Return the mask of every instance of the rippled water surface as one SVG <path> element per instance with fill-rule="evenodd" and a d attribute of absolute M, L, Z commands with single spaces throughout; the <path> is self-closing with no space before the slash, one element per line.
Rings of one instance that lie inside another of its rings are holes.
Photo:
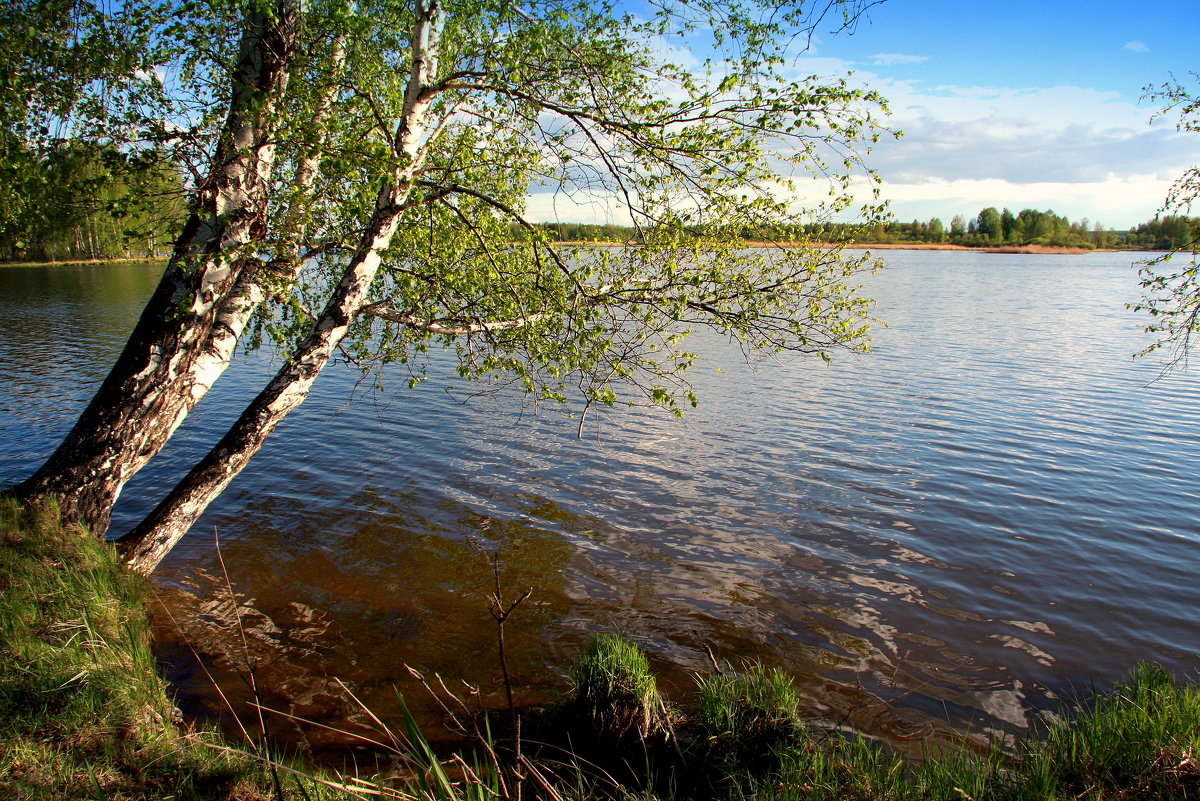
<path fill-rule="evenodd" d="M 596 630 L 621 629 L 646 646 L 672 693 L 685 696 L 710 659 L 761 659 L 794 674 L 812 714 L 880 736 L 897 746 L 950 729 L 1020 728 L 1075 687 L 1117 680 L 1140 658 L 1192 675 L 1200 665 L 1200 416 L 1196 373 L 1158 379 L 1157 365 L 1129 358 L 1145 343 L 1140 320 L 1123 306 L 1137 296 L 1133 255 L 1044 256 L 890 251 L 887 270 L 866 280 L 886 323 L 869 356 L 747 365 L 718 340 L 698 343 L 708 360 L 694 372 L 702 406 L 682 421 L 641 409 L 590 416 L 582 440 L 561 410 L 527 408 L 510 396 L 461 403 L 440 375 L 413 391 L 363 385 L 349 367 L 333 370 L 162 566 L 157 581 L 161 650 L 192 711 L 219 712 L 213 681 L 232 697 L 245 697 L 244 665 L 253 663 L 270 705 L 323 722 L 356 717 L 335 677 L 383 715 L 395 714 L 395 687 L 433 721 L 437 716 L 404 665 L 477 685 L 487 704 L 500 704 L 493 624 L 483 599 L 493 588 L 489 557 L 500 554 L 505 592 L 535 591 L 509 625 L 510 653 L 525 702 L 560 693 L 577 646 Z M 19 480 L 47 455 L 108 368 L 156 279 L 153 266 L 0 269 L 0 483 Z M 193 457 L 207 446 L 275 365 L 265 352 L 243 360 L 220 382 L 157 462 L 128 485 L 113 530 L 136 522 Z M 217 537 L 248 644 L 243 649 L 214 543 Z M 327 737 L 310 730 L 292 736 L 319 748 Z"/>

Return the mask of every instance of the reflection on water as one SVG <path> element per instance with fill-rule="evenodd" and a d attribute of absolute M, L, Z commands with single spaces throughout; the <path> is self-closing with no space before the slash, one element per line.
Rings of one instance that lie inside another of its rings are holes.
<path fill-rule="evenodd" d="M 194 706 L 189 711 L 224 718 L 226 701 L 210 689 L 214 679 L 235 708 L 245 709 L 243 725 L 253 726 L 254 712 L 242 703 L 253 699 L 245 678 L 252 666 L 268 707 L 339 727 L 345 719 L 366 725 L 363 714 L 338 685 L 340 679 L 377 713 L 398 715 L 397 692 L 403 693 L 414 712 L 434 717 L 438 709 L 409 674 L 407 667 L 475 685 L 487 705 L 499 705 L 494 625 L 485 599 L 496 590 L 489 556 L 502 553 L 502 589 L 511 596 L 535 586 L 536 594 L 506 628 L 511 668 L 524 702 L 531 703 L 556 690 L 550 665 L 566 656 L 547 649 L 540 632 L 554 628 L 570 609 L 562 571 L 572 554 L 568 542 L 527 522 L 494 520 L 464 507 L 441 503 L 441 511 L 456 522 L 448 530 L 413 512 L 424 504 L 415 492 L 385 498 L 369 488 L 353 499 L 351 515 L 332 511 L 296 520 L 291 504 L 268 499 L 250 503 L 244 511 L 242 538 L 225 542 L 212 538 L 208 554 L 170 582 L 159 584 L 157 617 L 175 681 Z M 319 732 L 309 745 L 326 745 Z"/>
<path fill-rule="evenodd" d="M 24 478 L 65 434 L 119 354 L 127 336 L 163 270 L 163 263 L 141 262 L 116 265 L 58 265 L 49 268 L 0 267 L 0 421 L 0 484 Z"/>
<path fill-rule="evenodd" d="M 749 371 L 721 341 L 699 343 L 708 360 L 694 375 L 703 406 L 683 422 L 645 411 L 610 411 L 576 440 L 574 424 L 557 411 L 524 409 L 510 397 L 467 404 L 433 388 L 401 393 L 356 390 L 352 371 L 332 371 L 175 551 L 157 576 L 162 651 L 191 711 L 222 716 L 214 681 L 231 700 L 250 697 L 243 678 L 252 664 L 269 706 L 329 724 L 362 718 L 338 680 L 384 716 L 397 715 L 397 690 L 433 725 L 438 711 L 410 677 L 405 665 L 477 687 L 485 705 L 501 703 L 494 626 L 483 598 L 493 590 L 489 555 L 501 555 L 506 593 L 535 592 L 509 624 L 509 654 L 525 704 L 559 694 L 577 647 L 597 629 L 619 629 L 639 639 L 674 696 L 685 696 L 713 653 L 725 660 L 761 659 L 794 674 L 811 716 L 877 736 L 904 750 L 953 730 L 1018 729 L 1077 687 L 1117 680 L 1139 658 L 1192 674 L 1198 665 L 1200 588 L 1191 576 L 1200 554 L 1196 464 L 1200 462 L 1200 418 L 1193 375 L 1152 382 L 1157 368 L 1128 358 L 1142 345 L 1141 321 L 1123 308 L 1137 293 L 1128 254 L 1057 257 L 888 252 L 889 269 L 870 280 L 888 328 L 877 331 L 875 353 L 824 365 L 805 360 Z M 31 324 L 13 333 L 0 357 L 9 379 L 0 391 L 0 481 L 15 480 L 37 465 L 87 394 L 87 381 L 66 385 L 27 354 L 63 351 L 63 370 L 79 355 L 57 343 L 55 325 Z M 131 482 L 114 519 L 117 527 L 134 523 L 275 368 L 268 353 L 235 365 L 153 465 Z M 318 748 L 337 740 L 333 733 L 292 729 L 293 742 Z M 97 339 L 97 362 L 110 361 L 115 325 Z M 13 296 L 0 270 L 0 319 Z M 130 327 L 137 306 L 122 300 L 126 323 Z M 94 382 L 103 367 L 79 367 Z"/>

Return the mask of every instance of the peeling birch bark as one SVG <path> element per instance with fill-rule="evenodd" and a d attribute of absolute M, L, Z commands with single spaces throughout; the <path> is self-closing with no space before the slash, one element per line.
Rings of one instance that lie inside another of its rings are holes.
<path fill-rule="evenodd" d="M 267 191 L 276 160 L 273 133 L 276 108 L 289 82 L 299 6 L 296 0 L 279 0 L 271 13 L 248 9 L 235 70 L 229 110 L 207 180 L 197 189 L 192 211 L 161 280 L 117 362 L 67 437 L 41 468 L 13 491 L 20 497 L 58 496 L 65 516 L 86 523 L 98 537 L 107 531 L 113 506 L 124 484 L 158 452 L 219 373 L 211 366 L 200 369 L 206 384 L 194 385 L 196 362 L 247 264 L 246 254 L 266 228 Z"/>
<path fill-rule="evenodd" d="M 215 381 L 229 366 L 242 333 L 253 315 L 274 289 L 294 282 L 305 261 L 300 248 L 306 232 L 302 202 L 293 203 L 281 227 L 286 237 L 277 250 L 281 256 L 272 263 L 243 271 L 218 312 L 207 339 L 191 367 L 188 384 L 196 403 L 209 390 Z M 337 97 L 337 81 L 345 66 L 345 33 L 339 33 L 334 40 L 331 57 L 331 81 L 319 101 L 313 120 L 314 129 L 320 131 L 328 120 Z M 323 151 L 319 142 L 301 158 L 297 166 L 292 188 L 303 199 L 311 198 Z"/>
<path fill-rule="evenodd" d="M 378 210 L 370 228 L 370 240 L 353 260 L 350 267 L 309 334 L 264 390 L 254 399 L 220 441 L 187 475 L 147 518 L 117 542 L 126 560 L 138 572 L 149 574 L 209 505 L 247 465 L 279 423 L 306 399 L 317 376 L 330 359 L 364 301 L 380 262 L 379 254 L 390 242 L 400 217 L 391 203 Z M 389 186 L 386 191 L 390 196 L 395 191 Z"/>
<path fill-rule="evenodd" d="M 401 219 L 421 161 L 421 141 L 427 128 L 431 97 L 426 91 L 436 70 L 440 12 L 436 2 L 419 3 L 421 15 L 413 35 L 413 59 L 404 108 L 394 139 L 398 165 L 391 179 L 380 189 L 374 213 L 340 282 L 307 335 L 265 389 L 247 407 L 221 440 L 138 526 L 117 541 L 124 558 L 134 571 L 150 574 L 211 503 L 248 464 L 280 422 L 306 399 L 314 381 L 333 355 L 355 318 L 367 304 L 369 289 Z"/>

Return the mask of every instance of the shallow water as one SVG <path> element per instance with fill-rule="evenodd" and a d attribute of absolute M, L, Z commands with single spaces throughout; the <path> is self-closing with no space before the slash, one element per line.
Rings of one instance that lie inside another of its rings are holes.
<path fill-rule="evenodd" d="M 1123 307 L 1137 296 L 1134 254 L 1051 256 L 887 251 L 888 269 L 866 281 L 889 327 L 877 330 L 873 354 L 748 367 L 721 341 L 700 342 L 708 361 L 692 374 L 703 403 L 682 421 L 646 409 L 591 413 L 581 441 L 561 410 L 526 408 L 510 396 L 461 403 L 441 374 L 414 391 L 364 386 L 350 368 L 334 368 L 162 566 L 156 580 L 161 651 L 191 711 L 220 714 L 214 682 L 233 700 L 250 696 L 244 679 L 251 664 L 268 706 L 331 724 L 363 719 L 339 680 L 383 717 L 396 716 L 398 689 L 435 730 L 439 714 L 404 666 L 474 684 L 487 705 L 501 703 L 494 626 L 483 599 L 493 589 L 489 555 L 500 554 L 505 593 L 535 592 L 509 624 L 509 654 L 524 703 L 555 697 L 579 644 L 596 630 L 623 630 L 646 647 L 670 692 L 683 697 L 710 659 L 760 659 L 794 674 L 810 715 L 876 735 L 898 747 L 951 730 L 1019 729 L 1074 688 L 1116 681 L 1140 658 L 1192 675 L 1200 664 L 1200 581 L 1200 414 L 1195 373 L 1156 379 L 1157 365 L 1129 357 L 1145 343 L 1140 319 Z M 24 477 L 51 450 L 114 358 L 156 276 L 152 267 L 0 269 L 0 484 Z M 243 360 L 222 380 L 155 463 L 128 485 L 113 530 L 133 524 L 275 368 L 265 352 Z M 294 743 L 319 748 L 340 736 L 306 727 L 289 729 Z M 217 538 L 240 614 L 235 616 L 215 546 Z"/>

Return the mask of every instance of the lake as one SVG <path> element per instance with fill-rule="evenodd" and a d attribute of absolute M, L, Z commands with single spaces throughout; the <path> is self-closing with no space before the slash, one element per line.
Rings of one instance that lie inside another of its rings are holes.
<path fill-rule="evenodd" d="M 499 555 L 504 593 L 534 592 L 508 624 L 509 656 L 523 704 L 551 700 L 566 689 L 571 659 L 593 631 L 621 630 L 645 647 L 671 696 L 685 698 L 711 661 L 761 660 L 794 675 L 810 717 L 859 730 L 909 752 L 955 731 L 1018 731 L 1077 691 L 1119 680 L 1137 660 L 1152 660 L 1189 677 L 1200 667 L 1200 403 L 1197 374 L 1160 376 L 1156 362 L 1130 359 L 1147 342 L 1142 319 L 1123 305 L 1137 298 L 1135 253 L 1058 256 L 886 251 L 887 269 L 864 280 L 883 320 L 872 354 L 745 365 L 731 347 L 709 336 L 696 346 L 707 357 L 691 374 L 702 403 L 682 420 L 646 409 L 591 411 L 581 437 L 563 409 L 527 406 L 511 395 L 465 400 L 446 363 L 434 363 L 431 380 L 411 391 L 400 373 L 378 386 L 344 365 L 331 370 L 161 567 L 154 581 L 160 654 L 187 711 L 227 720 L 213 683 L 236 703 L 250 696 L 243 678 L 252 664 L 269 706 L 324 723 L 361 722 L 363 716 L 338 685 L 340 679 L 383 717 L 397 715 L 399 690 L 436 735 L 438 711 L 405 667 L 475 686 L 485 705 L 502 704 L 493 624 L 484 599 L 494 588 L 490 558 Z M 144 265 L 0 269 L 0 486 L 25 477 L 52 450 L 114 360 L 161 268 Z M 238 360 L 158 459 L 127 487 L 114 518 L 114 533 L 136 522 L 274 371 L 277 356 L 263 352 Z M 278 723 L 297 747 L 327 748 L 338 736 Z"/>

